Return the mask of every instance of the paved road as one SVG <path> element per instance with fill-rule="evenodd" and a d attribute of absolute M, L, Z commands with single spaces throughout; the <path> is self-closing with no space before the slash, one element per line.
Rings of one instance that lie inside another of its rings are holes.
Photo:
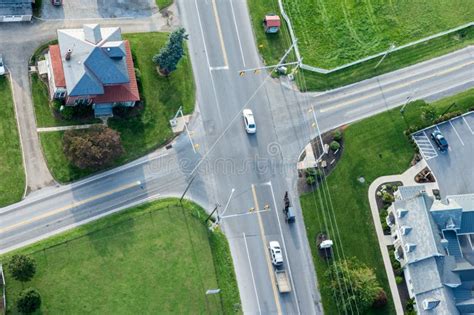
<path fill-rule="evenodd" d="M 321 313 L 321 307 L 317 285 L 296 190 L 296 158 L 310 138 L 316 136 L 312 107 L 315 106 L 320 130 L 326 130 L 404 103 L 408 93 L 423 91 L 422 97 L 435 97 L 471 86 L 472 82 L 472 66 L 466 63 L 472 62 L 470 50 L 464 50 L 433 61 L 323 94 L 300 94 L 262 73 L 239 77 L 238 70 L 244 67 L 260 66 L 245 1 L 214 1 L 182 0 L 178 2 L 182 19 L 190 34 L 189 43 L 197 89 L 197 111 L 190 125 L 195 143 L 199 144 L 198 153 L 194 154 L 186 136 L 179 137 L 170 150 L 160 150 L 127 165 L 68 186 L 43 188 L 30 194 L 24 201 L 0 210 L 0 253 L 128 206 L 156 198 L 180 195 L 192 178 L 190 174 L 205 157 L 186 197 L 201 203 L 209 211 L 219 202 L 223 228 L 230 243 L 242 299 L 243 310 L 247 313 Z M 285 295 L 279 295 L 273 282 L 273 267 L 268 263 L 266 243 L 271 240 L 278 240 L 284 248 L 285 266 L 291 276 L 293 292 Z M 19 34 L 32 34 L 30 38 L 43 41 L 55 35 L 49 28 L 77 25 L 81 21 L 70 21 L 63 23 L 37 25 L 44 33 L 35 38 L 35 29 L 26 24 L 23 31 L 10 30 Z M 240 112 L 243 107 L 250 107 L 257 117 L 257 135 L 249 136 L 243 130 Z M 284 191 L 289 191 L 297 216 L 296 224 L 290 226 L 285 223 L 281 210 Z M 9 40 L 11 52 L 5 55 L 7 64 L 19 47 L 29 47 L 20 36 L 11 36 L 7 28 L 0 30 L 0 40 Z M 124 31 L 153 30 L 157 26 L 152 19 L 106 22 L 124 24 Z"/>

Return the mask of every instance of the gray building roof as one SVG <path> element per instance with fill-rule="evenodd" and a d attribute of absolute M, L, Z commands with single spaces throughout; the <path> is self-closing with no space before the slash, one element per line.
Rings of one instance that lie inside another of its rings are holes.
<path fill-rule="evenodd" d="M 58 42 L 61 54 L 67 90 L 69 96 L 77 96 L 96 95 L 104 93 L 104 85 L 108 85 L 128 83 L 129 79 L 125 55 L 125 50 L 121 35 L 120 27 L 112 27 L 102 28 L 98 25 L 94 24 L 90 25 L 86 25 L 81 29 L 70 29 L 58 30 Z M 71 51 L 69 60 L 65 60 L 68 50 Z"/>
<path fill-rule="evenodd" d="M 404 255 L 407 263 L 415 262 L 437 255 L 443 255 L 439 251 L 434 235 L 430 216 L 425 201 L 424 186 L 414 186 L 410 187 L 399 187 L 399 194 L 404 199 L 399 199 L 394 202 L 394 208 L 396 213 L 400 210 L 407 210 L 407 213 L 401 217 L 396 216 L 396 222 L 399 227 L 408 226 L 412 228 L 409 232 L 404 235 L 400 232 L 400 238 L 404 248 Z"/>
<path fill-rule="evenodd" d="M 31 0 L 0 0 L 0 16 L 13 15 L 32 15 L 32 4 Z"/>

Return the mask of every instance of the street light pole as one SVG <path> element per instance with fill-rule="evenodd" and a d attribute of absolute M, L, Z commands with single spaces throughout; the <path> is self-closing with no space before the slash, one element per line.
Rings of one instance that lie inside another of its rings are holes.
<path fill-rule="evenodd" d="M 392 43 L 389 48 L 385 53 L 381 59 L 376 65 L 374 68 L 375 69 L 379 66 L 390 52 L 396 47 L 395 44 Z"/>

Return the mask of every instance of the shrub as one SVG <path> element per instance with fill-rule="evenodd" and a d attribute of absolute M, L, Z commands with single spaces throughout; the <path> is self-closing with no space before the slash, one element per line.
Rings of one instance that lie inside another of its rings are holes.
<path fill-rule="evenodd" d="M 384 290 L 382 288 L 378 293 L 373 303 L 372 307 L 377 308 L 382 308 L 387 304 L 388 300 L 387 296 Z"/>
<path fill-rule="evenodd" d="M 73 117 L 74 113 L 74 109 L 70 106 L 64 106 L 60 112 L 62 118 L 66 120 L 71 120 Z"/>
<path fill-rule="evenodd" d="M 31 280 L 36 272 L 36 264 L 34 260 L 30 257 L 23 255 L 13 255 L 8 262 L 7 267 L 9 271 L 16 280 L 24 282 Z"/>
<path fill-rule="evenodd" d="M 462 112 L 458 110 L 456 111 L 455 111 L 447 113 L 444 114 L 435 120 L 434 123 L 440 123 L 451 119 L 458 116 L 462 115 Z"/>
<path fill-rule="evenodd" d="M 316 168 L 307 168 L 306 170 L 305 168 L 305 173 L 306 177 L 313 176 L 313 177 L 316 176 L 317 173 Z"/>
<path fill-rule="evenodd" d="M 136 79 L 138 84 L 139 83 L 140 83 L 142 79 L 142 75 L 140 69 L 136 68 L 134 68 Z"/>
<path fill-rule="evenodd" d="M 333 151 L 337 151 L 340 147 L 340 146 L 339 142 L 335 141 L 332 141 L 330 144 L 330 149 Z"/>
<path fill-rule="evenodd" d="M 17 305 L 18 311 L 25 314 L 29 314 L 34 312 L 40 308 L 41 304 L 41 297 L 38 291 L 32 288 L 27 288 L 29 289 L 26 289 L 21 292 L 17 301 Z"/>
<path fill-rule="evenodd" d="M 333 139 L 334 140 L 339 142 L 342 138 L 342 131 L 339 129 L 337 129 L 332 133 Z"/>
<path fill-rule="evenodd" d="M 382 195 L 382 200 L 386 203 L 391 203 L 395 200 L 393 196 L 393 195 L 388 192 L 384 191 Z"/>
<path fill-rule="evenodd" d="M 435 120 L 437 115 L 436 110 L 432 105 L 426 104 L 422 107 L 421 119 L 425 122 L 425 123 L 430 124 Z"/>
<path fill-rule="evenodd" d="M 403 277 L 399 276 L 395 276 L 396 283 L 399 284 L 403 283 L 404 280 Z"/>
<path fill-rule="evenodd" d="M 97 125 L 85 130 L 69 130 L 64 133 L 63 142 L 63 149 L 66 156 L 72 164 L 81 169 L 97 169 L 111 164 L 112 162 L 123 154 L 124 150 L 121 143 L 120 135 L 117 131 L 101 125 Z"/>
<path fill-rule="evenodd" d="M 315 184 L 316 181 L 315 176 L 306 176 L 306 183 L 311 186 Z"/>

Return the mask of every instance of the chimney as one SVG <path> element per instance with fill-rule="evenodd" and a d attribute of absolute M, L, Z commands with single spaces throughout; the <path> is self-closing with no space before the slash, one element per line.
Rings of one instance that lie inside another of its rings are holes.
<path fill-rule="evenodd" d="M 72 53 L 72 49 L 69 48 L 66 53 L 65 58 L 66 61 L 69 61 L 71 58 Z"/>

